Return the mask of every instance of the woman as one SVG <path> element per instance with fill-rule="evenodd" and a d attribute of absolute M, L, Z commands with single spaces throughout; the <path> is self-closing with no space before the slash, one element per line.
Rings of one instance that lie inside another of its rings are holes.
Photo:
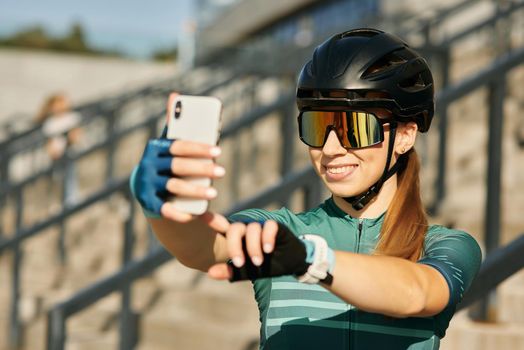
<path fill-rule="evenodd" d="M 398 38 L 374 29 L 357 29 L 333 36 L 317 48 L 312 59 L 304 67 L 298 80 L 297 101 L 300 112 L 298 119 L 300 139 L 307 145 L 313 166 L 333 196 L 317 207 L 304 213 L 296 214 L 285 208 L 273 212 L 257 209 L 243 211 L 228 218 L 210 212 L 198 217 L 178 212 L 164 201 L 165 195 L 211 199 L 218 195 L 213 188 L 197 188 L 183 180 L 183 176 L 206 176 L 214 178 L 224 176 L 224 169 L 217 165 L 203 165 L 194 159 L 218 157 L 221 149 L 180 140 L 173 142 L 163 139 L 150 141 L 143 158 L 132 178 L 132 186 L 158 238 L 184 265 L 205 271 L 215 279 L 253 280 L 261 321 L 261 349 L 437 349 L 457 305 L 479 269 L 481 255 L 477 242 L 469 234 L 437 226 L 428 226 L 419 191 L 419 162 L 414 147 L 417 131 L 425 132 L 429 129 L 434 109 L 433 80 L 426 62 Z"/>
<path fill-rule="evenodd" d="M 81 130 L 78 126 L 81 120 L 80 116 L 75 112 L 71 111 L 70 102 L 66 95 L 58 93 L 50 96 L 46 101 L 35 118 L 35 123 L 42 126 L 42 131 L 48 140 L 46 144 L 46 149 L 50 158 L 55 161 L 63 157 L 68 147 L 68 146 L 78 144 L 81 138 Z"/>

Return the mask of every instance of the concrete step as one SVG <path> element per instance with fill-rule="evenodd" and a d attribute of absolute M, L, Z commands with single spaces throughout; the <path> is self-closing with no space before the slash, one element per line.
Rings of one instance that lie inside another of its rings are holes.
<path fill-rule="evenodd" d="M 9 327 L 8 314 L 4 312 L 0 313 L 0 350 L 12 350 L 8 348 L 9 337 L 8 328 Z"/>
<path fill-rule="evenodd" d="M 468 319 L 465 310 L 455 315 L 448 329 L 445 337 L 441 343 L 440 350 L 461 350 L 465 349 L 486 350 L 490 350 L 494 349 L 501 350 L 524 350 L 524 325 L 511 323 L 497 323 L 495 324 L 474 322 Z"/>
<path fill-rule="evenodd" d="M 165 349 L 169 347 L 179 349 L 243 349 L 254 339 L 258 339 L 259 333 L 258 310 L 254 301 L 252 289 L 249 283 L 230 284 L 206 280 L 193 290 L 179 291 L 166 291 L 152 310 L 143 316 L 142 323 L 142 339 L 139 349 Z"/>
<path fill-rule="evenodd" d="M 506 323 L 512 323 L 524 325 L 524 269 L 503 283 L 497 290 L 498 321 Z"/>

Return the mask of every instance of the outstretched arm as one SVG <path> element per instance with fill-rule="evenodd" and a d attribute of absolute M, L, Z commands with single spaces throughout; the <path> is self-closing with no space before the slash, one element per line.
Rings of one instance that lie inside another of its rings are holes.
<path fill-rule="evenodd" d="M 178 211 L 169 202 L 169 198 L 173 196 L 209 200 L 216 197 L 217 191 L 211 187 L 203 187 L 186 180 L 186 177 L 198 177 L 219 178 L 225 174 L 225 170 L 213 162 L 202 162 L 201 159 L 214 159 L 220 155 L 220 148 L 205 144 L 182 140 L 173 141 L 162 138 L 148 141 L 140 163 L 134 170 L 130 180 L 130 184 L 133 194 L 141 205 L 156 236 L 168 251 L 177 257 L 181 263 L 189 267 L 206 271 L 212 264 L 227 260 L 226 242 L 224 237 L 216 232 L 224 232 L 229 228 L 229 223 L 222 215 L 209 212 L 198 216 Z M 177 94 L 172 93 L 167 104 L 167 115 L 169 115 Z"/>
<path fill-rule="evenodd" d="M 449 287 L 443 276 L 436 270 L 429 266 L 412 262 L 401 258 L 386 256 L 373 256 L 346 252 L 335 251 L 336 261 L 333 273 L 333 282 L 331 286 L 323 286 L 344 300 L 360 309 L 370 312 L 379 313 L 395 317 L 408 317 L 415 316 L 422 317 L 435 315 L 445 308 L 449 300 Z"/>
<path fill-rule="evenodd" d="M 365 311 L 384 314 L 394 317 L 425 317 L 437 314 L 450 304 L 455 304 L 459 302 L 479 268 L 481 256 L 479 247 L 472 237 L 464 233 L 455 232 L 432 242 L 426 250 L 426 257 L 417 263 L 398 257 L 366 255 L 340 251 L 334 251 L 335 259 L 331 266 L 332 280 L 328 283 L 322 283 L 325 287 L 345 301 Z M 286 249 L 285 245 L 280 244 L 283 230 L 273 221 L 265 221 L 263 229 L 259 223 L 254 222 L 247 224 L 236 223 L 230 226 L 226 234 L 228 254 L 235 263 L 236 268 L 223 264 L 214 265 L 209 271 L 210 276 L 217 279 L 232 279 L 234 269 L 243 268 L 243 264 L 261 266 L 260 261 L 275 259 L 278 266 L 287 265 L 302 266 L 302 268 L 288 269 L 284 274 L 299 275 L 308 268 L 312 249 L 298 245 L 293 245 L 293 249 Z M 261 268 L 248 268 L 255 272 L 249 278 L 268 277 L 266 271 L 270 271 L 269 277 L 273 269 L 262 266 Z M 271 248 L 262 254 L 262 247 L 267 245 Z M 241 247 L 245 240 L 246 251 Z M 287 233 L 296 239 L 296 235 Z"/>

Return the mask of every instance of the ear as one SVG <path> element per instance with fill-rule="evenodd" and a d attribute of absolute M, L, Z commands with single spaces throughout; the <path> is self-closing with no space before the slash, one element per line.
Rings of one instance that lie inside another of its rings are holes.
<path fill-rule="evenodd" d="M 418 129 L 418 125 L 414 122 L 410 122 L 406 123 L 398 123 L 395 139 L 395 154 L 399 155 L 403 154 L 409 151 L 414 146 L 416 139 Z"/>

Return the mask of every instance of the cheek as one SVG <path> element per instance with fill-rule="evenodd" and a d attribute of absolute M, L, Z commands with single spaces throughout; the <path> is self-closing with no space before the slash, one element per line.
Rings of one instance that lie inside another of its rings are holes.
<path fill-rule="evenodd" d="M 375 183 L 379 179 L 383 172 L 385 167 L 387 152 L 382 152 L 382 150 L 373 150 L 362 150 L 367 154 L 362 154 L 361 157 L 362 160 L 360 166 L 360 170 L 362 177 L 363 182 L 369 183 L 368 185 L 370 186 Z"/>
<path fill-rule="evenodd" d="M 388 136 L 386 132 L 384 143 L 368 148 L 355 151 L 355 155 L 360 159 L 359 174 L 359 184 L 361 184 L 363 188 L 369 188 L 379 180 L 384 171 L 386 163 L 388 142 Z"/>
<path fill-rule="evenodd" d="M 322 151 L 317 149 L 309 148 L 308 152 L 309 154 L 310 159 L 313 166 L 317 172 L 318 173 L 320 169 Z"/>

